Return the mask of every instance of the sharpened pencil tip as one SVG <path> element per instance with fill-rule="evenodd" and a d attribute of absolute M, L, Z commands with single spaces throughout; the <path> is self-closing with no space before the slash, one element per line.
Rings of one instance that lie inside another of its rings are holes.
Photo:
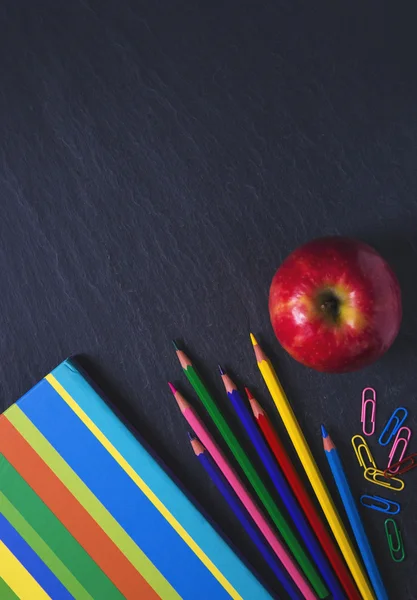
<path fill-rule="evenodd" d="M 249 389 L 250 388 L 245 387 L 245 391 L 248 398 L 248 400 L 254 400 L 254 396 L 253 395 Z"/>
<path fill-rule="evenodd" d="M 174 396 L 175 396 L 175 395 L 177 391 L 174 385 L 170 382 L 168 382 L 168 387 L 169 385 L 170 390 Z"/>
<path fill-rule="evenodd" d="M 195 435 L 195 434 L 190 431 L 188 431 L 187 434 L 188 438 L 190 441 L 191 442 L 196 439 L 197 439 Z"/>
<path fill-rule="evenodd" d="M 197 437 L 193 436 L 195 437 L 190 438 L 190 442 L 193 450 L 196 456 L 198 456 L 202 454 L 206 451 L 204 446 L 202 444 Z"/>
<path fill-rule="evenodd" d="M 173 344 L 175 350 L 178 351 L 179 349 L 179 348 L 175 340 L 172 340 L 172 344 Z"/>
<path fill-rule="evenodd" d="M 322 435 L 323 438 L 327 438 L 329 434 L 328 433 L 324 425 L 321 425 L 321 429 Z"/>
<path fill-rule="evenodd" d="M 250 338 L 253 346 L 258 345 L 258 343 L 254 335 L 252 334 L 254 333 L 250 333 Z"/>
<path fill-rule="evenodd" d="M 168 384 L 171 391 L 182 413 L 191 408 L 190 405 L 185 399 L 182 395 L 175 387 L 172 383 L 169 382 Z"/>
<path fill-rule="evenodd" d="M 218 365 L 218 368 L 220 375 L 223 375 L 221 376 L 225 375 L 225 372 L 221 365 Z"/>

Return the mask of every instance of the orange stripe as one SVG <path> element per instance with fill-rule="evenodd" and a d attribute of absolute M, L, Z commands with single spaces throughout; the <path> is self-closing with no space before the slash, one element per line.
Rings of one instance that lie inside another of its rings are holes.
<path fill-rule="evenodd" d="M 91 517 L 89 514 L 60 481 L 7 419 L 0 416 L 0 451 L 19 473 L 97 564 L 124 596 L 129 600 L 156 600 L 160 597 L 155 592 Z"/>

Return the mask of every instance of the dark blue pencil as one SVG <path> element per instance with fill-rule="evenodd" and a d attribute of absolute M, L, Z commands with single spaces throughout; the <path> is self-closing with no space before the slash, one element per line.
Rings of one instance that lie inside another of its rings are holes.
<path fill-rule="evenodd" d="M 236 495 L 204 447 L 198 439 L 189 435 L 192 447 L 197 457 L 212 480 L 233 511 L 248 535 L 256 546 L 262 556 L 292 600 L 301 600 L 303 597 L 284 569 L 264 542 L 258 531 L 251 521 Z"/>
<path fill-rule="evenodd" d="M 378 600 L 388 600 L 388 595 L 379 572 L 378 567 L 361 520 L 357 506 L 353 496 L 340 459 L 339 455 L 335 446 L 323 425 L 322 426 L 322 434 L 325 453 L 346 512 L 367 571 Z"/>
<path fill-rule="evenodd" d="M 318 541 L 310 527 L 291 489 L 269 449 L 253 418 L 252 414 L 247 407 L 245 402 L 230 377 L 218 366 L 228 396 L 246 431 L 251 441 L 260 457 L 277 492 L 281 498 L 297 529 L 335 600 L 345 600 L 346 597 Z"/>

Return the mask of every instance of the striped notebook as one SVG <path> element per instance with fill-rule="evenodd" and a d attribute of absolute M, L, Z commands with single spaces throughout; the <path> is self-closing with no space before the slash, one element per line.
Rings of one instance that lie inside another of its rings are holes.
<path fill-rule="evenodd" d="M 116 416 L 78 369 L 75 362 L 66 360 L 0 417 L 0 599 L 43 600 L 68 600 L 152 600 L 157 599 L 224 600 L 228 599 L 265 600 L 271 596 L 149 453 L 142 444 Z"/>

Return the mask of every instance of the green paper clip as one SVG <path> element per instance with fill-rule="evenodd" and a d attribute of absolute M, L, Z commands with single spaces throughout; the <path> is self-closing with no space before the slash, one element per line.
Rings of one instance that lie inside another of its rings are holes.
<path fill-rule="evenodd" d="M 394 519 L 389 518 L 385 520 L 385 530 L 392 559 L 396 562 L 402 562 L 405 557 L 405 552 L 403 543 L 401 533 Z M 393 533 L 390 533 L 390 529 L 392 529 Z"/>

